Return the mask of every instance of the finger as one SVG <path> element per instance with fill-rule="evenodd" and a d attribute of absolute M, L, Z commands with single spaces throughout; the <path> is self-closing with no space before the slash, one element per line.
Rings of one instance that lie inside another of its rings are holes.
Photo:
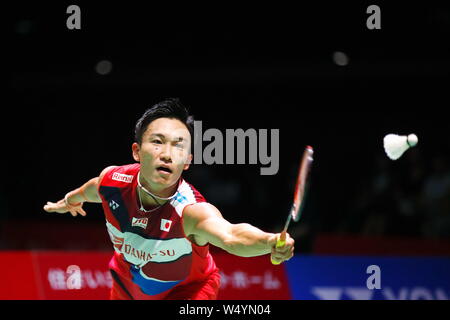
<path fill-rule="evenodd" d="M 56 209 L 55 208 L 53 204 L 48 204 L 44 206 L 43 209 L 48 212 L 52 212 Z"/>
<path fill-rule="evenodd" d="M 284 261 L 289 261 L 294 255 L 293 251 L 291 254 L 290 252 L 290 254 L 286 256 Z"/>
<path fill-rule="evenodd" d="M 280 263 L 288 261 L 291 257 L 292 256 L 284 256 L 276 259 L 280 262 Z"/>
<path fill-rule="evenodd" d="M 290 255 L 288 256 L 283 256 L 279 257 L 275 256 L 270 257 L 277 262 L 280 263 L 287 261 L 291 258 L 293 257 Z"/>
<path fill-rule="evenodd" d="M 72 210 L 69 210 L 69 211 L 74 218 L 77 214 L 76 211 Z"/>
<path fill-rule="evenodd" d="M 290 252 L 292 248 L 292 247 L 285 246 L 280 248 L 275 248 L 274 251 L 275 253 L 283 255 L 290 253 Z"/>
<path fill-rule="evenodd" d="M 284 246 L 286 247 L 282 247 L 276 248 L 277 247 L 272 248 L 271 252 L 273 253 L 280 254 L 285 254 L 289 252 L 294 248 L 290 246 L 288 247 Z"/>
<path fill-rule="evenodd" d="M 287 239 L 285 242 L 285 246 L 284 244 L 283 248 L 290 248 L 294 246 L 295 242 L 292 238 L 291 239 Z"/>
<path fill-rule="evenodd" d="M 273 252 L 271 255 L 271 257 L 277 260 L 277 261 L 281 261 L 286 258 L 286 255 L 285 254 L 281 254 L 276 252 Z"/>
<path fill-rule="evenodd" d="M 291 249 L 282 252 L 274 249 L 273 251 L 272 249 L 271 255 L 280 259 L 286 259 L 291 257 L 294 253 L 294 248 L 289 248 Z"/>
<path fill-rule="evenodd" d="M 84 211 L 85 210 L 80 207 L 78 210 L 78 211 L 82 216 L 86 216 L 86 212 Z"/>
<path fill-rule="evenodd" d="M 283 262 L 283 260 L 279 258 L 272 255 L 271 258 L 272 263 L 277 264 L 279 264 Z"/>

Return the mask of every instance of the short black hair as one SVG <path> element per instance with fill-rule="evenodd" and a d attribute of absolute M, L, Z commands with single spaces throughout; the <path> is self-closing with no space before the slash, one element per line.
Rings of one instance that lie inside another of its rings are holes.
<path fill-rule="evenodd" d="M 191 136 L 191 141 L 193 136 L 193 131 L 194 117 L 190 115 L 188 110 L 181 102 L 179 98 L 170 98 L 157 103 L 150 108 L 145 111 L 145 112 L 138 120 L 135 127 L 135 142 L 137 142 L 140 146 L 142 142 L 142 137 L 148 126 L 151 122 L 159 118 L 166 118 L 177 119 L 184 123 L 189 131 Z"/>

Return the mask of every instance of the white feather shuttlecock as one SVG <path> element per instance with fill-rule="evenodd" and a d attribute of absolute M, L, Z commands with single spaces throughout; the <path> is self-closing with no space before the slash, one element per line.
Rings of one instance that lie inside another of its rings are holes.
<path fill-rule="evenodd" d="M 405 135 L 389 134 L 384 137 L 384 149 L 389 158 L 393 160 L 396 160 L 400 158 L 406 150 L 417 145 L 418 139 L 415 134 L 411 134 L 407 136 Z"/>

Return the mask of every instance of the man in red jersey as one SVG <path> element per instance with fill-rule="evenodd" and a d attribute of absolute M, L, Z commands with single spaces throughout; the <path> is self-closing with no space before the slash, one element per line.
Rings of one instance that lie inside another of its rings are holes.
<path fill-rule="evenodd" d="M 128 165 L 107 167 L 99 175 L 78 188 L 66 194 L 64 198 L 56 203 L 48 202 L 44 207 L 44 211 L 87 215 L 82 207 L 84 202 L 102 203 L 105 215 L 107 228 L 115 251 L 109 265 L 113 280 L 110 299 L 216 299 L 220 284 L 220 275 L 208 248 L 209 243 L 237 256 L 248 257 L 270 254 L 275 261 L 282 262 L 293 257 L 294 241 L 287 233 L 285 247 L 276 248 L 276 243 L 281 234 L 266 233 L 248 223 L 232 224 L 225 220 L 218 209 L 206 201 L 198 191 L 181 177 L 183 170 L 187 170 L 192 159 L 191 148 L 193 119 L 178 99 L 168 99 L 149 108 L 137 122 L 135 130 L 135 141 L 132 145 L 133 157 L 137 163 Z"/>

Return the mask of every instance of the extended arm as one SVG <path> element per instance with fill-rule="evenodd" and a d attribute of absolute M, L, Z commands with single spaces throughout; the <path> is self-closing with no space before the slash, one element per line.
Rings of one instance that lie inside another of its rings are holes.
<path fill-rule="evenodd" d="M 294 248 L 294 241 L 287 233 L 286 238 L 286 245 L 281 248 L 276 248 L 276 242 L 281 234 L 267 233 L 247 223 L 232 224 L 223 218 L 219 210 L 209 203 L 199 203 L 187 207 L 183 216 L 185 221 L 184 225 L 186 235 L 190 235 L 200 245 L 210 243 L 232 254 L 244 257 L 249 257 L 262 255 L 271 253 L 274 260 L 281 262 L 286 260 L 292 257 Z"/>
<path fill-rule="evenodd" d="M 101 172 L 100 176 L 91 179 L 80 187 L 67 193 L 64 198 L 55 203 L 49 202 L 44 206 L 44 210 L 48 212 L 52 212 L 63 213 L 70 212 L 74 217 L 78 214 L 85 216 L 86 214 L 82 207 L 83 203 L 86 202 L 101 203 L 101 199 L 98 191 L 98 187 L 101 180 L 106 172 L 113 167 L 107 167 Z"/>

